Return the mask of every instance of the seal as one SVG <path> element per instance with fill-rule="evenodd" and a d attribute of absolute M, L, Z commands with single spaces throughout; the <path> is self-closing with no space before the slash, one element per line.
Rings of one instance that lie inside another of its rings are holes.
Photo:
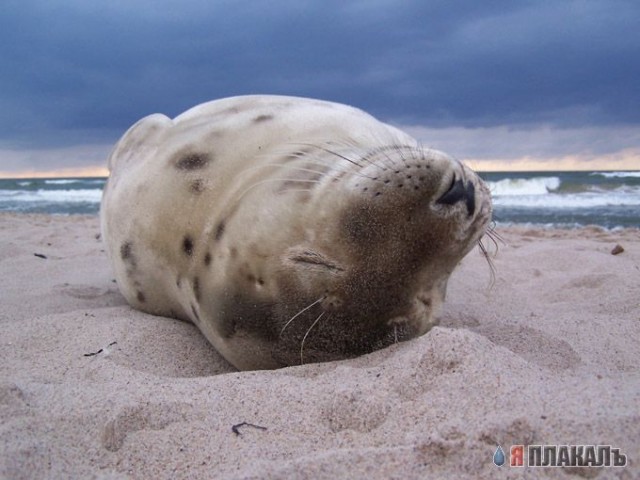
<path fill-rule="evenodd" d="M 437 321 L 437 315 L 445 296 L 447 280 L 456 265 L 482 238 L 491 219 L 491 199 L 487 187 L 473 171 L 445 153 L 422 147 L 414 138 L 358 109 L 340 104 L 306 98 L 255 95 L 227 98 L 199 105 L 172 119 L 160 114 L 145 117 L 130 128 L 116 145 L 109 158 L 110 175 L 102 195 L 101 230 L 119 289 L 131 306 L 148 313 L 192 321 L 220 353 L 238 369 L 263 369 L 355 357 L 426 333 Z"/>

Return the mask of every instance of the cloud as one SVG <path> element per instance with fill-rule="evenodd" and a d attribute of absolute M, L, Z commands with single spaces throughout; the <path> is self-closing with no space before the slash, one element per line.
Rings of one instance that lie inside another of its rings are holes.
<path fill-rule="evenodd" d="M 466 128 L 462 127 L 436 128 L 417 126 L 398 125 L 398 127 L 420 140 L 426 146 L 442 150 L 461 158 L 504 160 L 528 157 L 536 158 L 542 161 L 572 155 L 595 159 L 628 149 L 630 145 L 637 146 L 640 151 L 640 129 L 634 126 L 611 127 L 553 128 L 546 126 L 525 129 L 502 126 L 492 127 Z"/>
<path fill-rule="evenodd" d="M 0 149 L 0 157 L 3 161 L 0 165 L 0 177 L 10 177 L 20 173 L 31 172 L 52 172 L 58 170 L 67 169 L 82 171 L 86 169 L 95 170 L 101 174 L 106 174 L 106 160 L 113 146 L 109 144 L 92 144 L 90 145 L 78 145 L 67 147 L 48 149 Z"/>
<path fill-rule="evenodd" d="M 274 0 L 269 2 L 156 0 L 96 2 L 75 0 L 5 0 L 0 25 L 0 146 L 7 150 L 58 149 L 80 145 L 113 143 L 137 119 L 156 111 L 174 116 L 198 103 L 226 96 L 251 93 L 275 93 L 317 97 L 356 105 L 386 121 L 429 128 L 478 130 L 500 128 L 538 131 L 530 138 L 544 139 L 541 128 L 557 128 L 563 131 L 597 128 L 633 128 L 640 125 L 640 81 L 640 31 L 634 23 L 640 15 L 640 4 L 632 0 L 511 2 L 507 1 L 402 1 Z M 628 147 L 638 147 L 637 137 L 630 137 Z M 494 143 L 495 150 L 518 148 Z M 544 145 L 529 145 L 532 150 L 548 148 Z M 580 151 L 588 146 L 575 143 Z"/>

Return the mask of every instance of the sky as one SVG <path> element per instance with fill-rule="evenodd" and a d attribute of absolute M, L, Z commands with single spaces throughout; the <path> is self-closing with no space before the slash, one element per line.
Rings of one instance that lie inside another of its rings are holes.
<path fill-rule="evenodd" d="M 411 133 L 425 145 L 445 151 L 480 170 L 640 169 L 640 2 L 633 0 L 458 0 L 253 0 L 3 0 L 0 12 L 0 176 L 105 174 L 106 158 L 114 144 L 133 122 L 153 112 L 174 116 L 199 103 L 228 96 L 257 93 L 305 96 L 351 104 Z"/>

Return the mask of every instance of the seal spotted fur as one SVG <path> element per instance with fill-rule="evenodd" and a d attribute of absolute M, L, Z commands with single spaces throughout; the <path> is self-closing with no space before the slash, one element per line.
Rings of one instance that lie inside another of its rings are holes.
<path fill-rule="evenodd" d="M 353 357 L 426 333 L 435 323 L 451 271 L 486 231 L 491 215 L 490 195 L 484 183 L 466 166 L 442 152 L 423 148 L 413 138 L 353 107 L 318 100 L 276 96 L 244 96 L 219 100 L 196 106 L 172 120 L 156 113 L 141 120 L 128 130 L 109 157 L 110 176 L 104 190 L 101 211 L 102 232 L 119 288 L 131 306 L 150 313 L 192 321 L 223 356 L 239 369 L 261 369 Z"/>

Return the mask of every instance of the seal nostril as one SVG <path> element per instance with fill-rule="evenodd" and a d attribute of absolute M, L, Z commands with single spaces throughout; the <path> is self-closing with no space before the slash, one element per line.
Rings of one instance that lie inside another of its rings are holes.
<path fill-rule="evenodd" d="M 438 204 L 452 205 L 463 199 L 466 191 L 465 190 L 462 180 L 459 180 L 454 176 L 448 189 L 437 201 Z"/>
<path fill-rule="evenodd" d="M 473 183 L 469 180 L 466 187 L 466 205 L 467 211 L 469 216 L 473 215 L 475 211 L 475 187 Z"/>
<path fill-rule="evenodd" d="M 454 176 L 448 190 L 435 202 L 439 204 L 452 205 L 458 202 L 464 200 L 469 217 L 475 212 L 475 188 L 472 182 L 469 182 L 465 185 L 461 179 L 458 179 Z"/>

